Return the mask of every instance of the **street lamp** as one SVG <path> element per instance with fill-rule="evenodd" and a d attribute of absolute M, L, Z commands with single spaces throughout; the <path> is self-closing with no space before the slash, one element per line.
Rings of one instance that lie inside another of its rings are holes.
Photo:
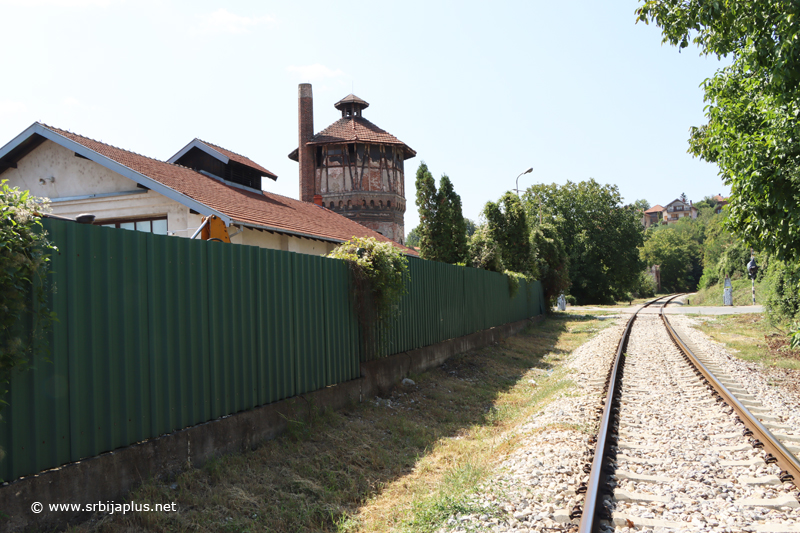
<path fill-rule="evenodd" d="M 516 189 L 515 189 L 519 197 L 519 192 L 518 183 L 519 177 L 520 177 L 525 174 L 531 173 L 533 170 L 533 168 L 532 167 L 519 174 L 516 179 Z"/>

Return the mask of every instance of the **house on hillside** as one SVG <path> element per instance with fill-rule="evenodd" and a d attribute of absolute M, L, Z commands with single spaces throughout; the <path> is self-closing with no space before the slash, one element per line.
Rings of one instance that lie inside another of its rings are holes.
<path fill-rule="evenodd" d="M 691 201 L 686 201 L 684 196 L 680 199 L 676 199 L 666 205 L 663 215 L 663 219 L 666 224 L 672 224 L 685 217 L 691 217 L 692 219 L 696 219 L 699 211 L 693 206 Z"/>
<path fill-rule="evenodd" d="M 653 225 L 660 224 L 672 224 L 685 217 L 690 217 L 695 220 L 698 215 L 698 209 L 682 195 L 682 197 L 674 200 L 665 206 L 657 205 L 643 212 L 642 223 L 645 229 Z"/>
<path fill-rule="evenodd" d="M 70 132 L 36 122 L 0 149 L 0 179 L 8 180 L 9 184 L 50 199 L 53 214 L 73 218 L 82 213 L 93 213 L 97 225 L 190 238 L 201 224 L 202 217 L 215 215 L 224 222 L 232 243 L 318 255 L 326 254 L 338 244 L 353 237 L 373 237 L 381 241 L 391 241 L 386 237 L 325 207 L 261 190 L 261 178 L 277 179 L 276 175 L 248 158 L 211 143 L 194 139 L 167 161 L 151 158 Z M 406 253 L 416 255 L 412 250 L 394 243 Z"/>
<path fill-rule="evenodd" d="M 646 229 L 650 227 L 650 226 L 659 224 L 663 220 L 666 209 L 660 205 L 657 205 L 647 210 L 643 213 L 642 223 Z"/>
<path fill-rule="evenodd" d="M 714 207 L 714 211 L 717 215 L 721 213 L 723 208 L 729 203 L 729 198 L 724 197 L 720 194 L 717 195 L 712 198 L 717 202 Z"/>

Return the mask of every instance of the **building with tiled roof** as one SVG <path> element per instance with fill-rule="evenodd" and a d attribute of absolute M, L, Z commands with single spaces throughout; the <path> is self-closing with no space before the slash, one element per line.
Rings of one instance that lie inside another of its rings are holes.
<path fill-rule="evenodd" d="M 233 243 L 312 254 L 325 254 L 339 243 L 356 237 L 373 237 L 384 242 L 389 239 L 329 209 L 261 190 L 261 178 L 277 179 L 276 175 L 247 157 L 196 138 L 167 161 L 154 159 L 70 132 L 39 123 L 35 123 L 0 149 L 0 178 L 37 196 L 50 198 L 53 214 L 74 218 L 83 212 L 95 215 L 95 224 L 186 237 L 192 236 L 200 225 L 203 217 L 215 215 L 224 222 Z M 411 249 L 395 244 L 405 252 L 415 254 Z"/>
<path fill-rule="evenodd" d="M 720 194 L 713 197 L 716 203 L 714 207 L 715 214 L 720 214 L 725 206 L 729 204 L 729 197 L 724 197 Z"/>
<path fill-rule="evenodd" d="M 687 201 L 684 194 L 680 198 L 676 199 L 666 205 L 663 215 L 663 222 L 666 224 L 673 224 L 682 218 L 689 217 L 692 219 L 696 219 L 698 215 L 698 211 L 696 207 L 694 207 L 692 201 Z"/>
<path fill-rule="evenodd" d="M 644 211 L 643 216 L 642 223 L 646 229 L 652 225 L 659 224 L 663 217 L 663 213 L 667 209 L 658 204 Z"/>
<path fill-rule="evenodd" d="M 682 218 L 689 217 L 696 219 L 698 215 L 698 211 L 691 201 L 686 201 L 684 195 L 680 198 L 674 200 L 665 206 L 657 205 L 650 208 L 644 211 L 642 219 L 642 225 L 646 228 L 656 224 L 662 224 L 666 225 L 673 224 Z"/>
<path fill-rule="evenodd" d="M 299 89 L 299 147 L 289 154 L 289 158 L 300 163 L 300 199 L 306 202 L 315 202 L 380 233 L 400 244 L 404 243 L 404 214 L 406 207 L 404 184 L 404 161 L 415 156 L 416 152 L 396 137 L 363 117 L 363 112 L 370 104 L 351 93 L 333 105 L 343 114 L 341 118 L 318 133 L 314 135 L 312 90 L 310 84 L 300 84 Z"/>

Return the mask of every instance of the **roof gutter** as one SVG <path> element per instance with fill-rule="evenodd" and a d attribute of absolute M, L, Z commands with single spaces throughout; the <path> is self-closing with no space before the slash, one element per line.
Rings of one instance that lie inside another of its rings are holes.
<path fill-rule="evenodd" d="M 35 133 L 76 153 L 164 196 L 188 207 L 205 216 L 217 215 L 228 227 L 231 223 L 231 218 L 211 208 L 132 169 L 79 143 L 65 137 L 38 123 L 34 124 L 4 147 L 0 154 L 12 148 Z"/>

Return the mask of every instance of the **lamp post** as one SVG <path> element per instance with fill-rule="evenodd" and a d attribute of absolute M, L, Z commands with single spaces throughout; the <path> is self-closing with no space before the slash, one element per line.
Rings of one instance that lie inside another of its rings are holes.
<path fill-rule="evenodd" d="M 519 178 L 520 177 L 525 174 L 531 173 L 533 170 L 533 168 L 532 167 L 519 174 L 516 179 L 516 188 L 515 190 L 519 196 L 518 182 Z"/>

